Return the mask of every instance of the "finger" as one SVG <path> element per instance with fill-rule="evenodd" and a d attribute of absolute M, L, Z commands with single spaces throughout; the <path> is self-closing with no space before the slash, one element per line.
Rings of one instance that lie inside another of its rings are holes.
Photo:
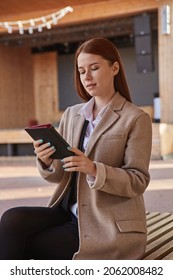
<path fill-rule="evenodd" d="M 52 146 L 50 147 L 40 151 L 37 149 L 35 150 L 35 154 L 40 158 L 44 157 L 48 157 L 47 158 L 51 156 L 55 151 L 56 150 L 54 146 Z"/>
<path fill-rule="evenodd" d="M 56 150 L 54 146 L 50 146 L 52 147 L 46 149 L 39 153 L 44 156 L 45 155 L 53 154 L 55 151 Z"/>
<path fill-rule="evenodd" d="M 49 142 L 45 143 L 40 146 L 39 145 L 40 150 L 42 150 L 46 149 L 52 145 L 50 144 L 52 143 Z"/>
<path fill-rule="evenodd" d="M 34 148 L 38 148 L 43 142 L 43 141 L 44 140 L 40 139 L 33 142 L 33 144 Z"/>
<path fill-rule="evenodd" d="M 64 168 L 64 171 L 67 172 L 80 172 L 80 171 L 79 167 L 72 167 L 70 168 Z"/>
<path fill-rule="evenodd" d="M 66 163 L 61 167 L 65 168 L 76 167 L 80 166 L 80 161 L 70 161 Z"/>
<path fill-rule="evenodd" d="M 35 149 L 36 153 L 42 152 L 44 150 L 51 146 L 51 143 L 49 142 L 44 144 L 43 144 L 39 146 L 36 148 Z"/>
<path fill-rule="evenodd" d="M 62 166 L 62 169 L 63 167 L 64 171 L 71 172 L 80 172 L 81 170 L 79 169 L 81 169 L 80 165 L 77 164 L 79 163 L 70 163 L 72 162 L 68 163 Z"/>
<path fill-rule="evenodd" d="M 61 161 L 65 163 L 72 162 L 79 162 L 81 160 L 79 156 L 70 156 L 68 157 L 67 157 L 61 160 Z"/>
<path fill-rule="evenodd" d="M 83 151 L 82 153 L 79 149 L 72 147 L 67 147 L 68 150 L 73 152 L 77 155 L 83 155 Z"/>

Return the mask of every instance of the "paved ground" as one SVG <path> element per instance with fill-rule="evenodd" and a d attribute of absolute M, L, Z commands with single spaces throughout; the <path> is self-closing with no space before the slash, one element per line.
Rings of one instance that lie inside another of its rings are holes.
<path fill-rule="evenodd" d="M 41 178 L 39 174 L 35 165 L 35 157 L 16 157 L 10 158 L 4 157 L 0 157 L 0 217 L 6 209 L 16 206 L 31 205 L 46 205 L 52 192 L 56 186 L 48 183 Z M 169 212 L 173 213 L 173 159 L 168 160 L 161 160 L 151 161 L 150 165 L 151 181 L 149 186 L 144 196 L 147 211 Z"/>

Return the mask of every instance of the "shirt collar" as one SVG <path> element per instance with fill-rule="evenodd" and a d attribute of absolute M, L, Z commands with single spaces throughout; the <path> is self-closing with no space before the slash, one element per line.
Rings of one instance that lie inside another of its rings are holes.
<path fill-rule="evenodd" d="M 84 104 L 82 108 L 79 110 L 79 114 L 85 118 L 85 119 L 89 121 L 93 121 L 93 111 L 94 101 L 94 97 L 92 97 L 88 102 Z M 103 107 L 101 111 L 98 114 L 96 118 L 96 119 L 100 120 L 104 113 L 109 103 L 104 107 Z"/>
<path fill-rule="evenodd" d="M 85 103 L 79 111 L 79 114 L 85 118 L 85 119 L 89 121 L 93 121 L 93 112 L 92 114 L 94 103 L 94 98 L 92 98 L 86 103 Z"/>

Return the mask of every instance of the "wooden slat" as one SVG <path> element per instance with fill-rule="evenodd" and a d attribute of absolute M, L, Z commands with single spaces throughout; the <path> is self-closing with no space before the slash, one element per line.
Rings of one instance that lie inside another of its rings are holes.
<path fill-rule="evenodd" d="M 147 246 L 145 254 L 146 256 L 152 253 L 166 244 L 172 240 L 173 240 L 173 230 L 171 230 L 171 231 L 165 234 L 164 234 L 159 238 L 158 238 L 152 242 L 148 245 Z"/>
<path fill-rule="evenodd" d="M 28 135 L 24 129 L 4 129 L 0 130 L 0 144 L 8 144 L 27 143 L 31 143 L 33 142 L 32 138 Z"/>
<path fill-rule="evenodd" d="M 34 55 L 33 59 L 34 79 L 34 83 L 35 105 L 35 110 L 36 118 L 39 123 L 56 123 L 60 118 L 60 113 L 58 109 L 59 105 L 58 104 L 58 91 L 57 76 L 58 72 L 57 65 L 57 52 L 47 52 L 39 54 Z"/>
<path fill-rule="evenodd" d="M 147 243 L 146 250 L 145 254 L 143 258 L 145 260 L 159 260 L 164 259 L 168 260 L 173 259 L 173 214 L 169 213 L 160 213 L 156 212 L 150 213 L 151 212 L 146 212 L 147 228 L 148 232 L 147 239 Z"/>
<path fill-rule="evenodd" d="M 173 221 L 173 217 L 172 215 L 168 217 L 167 217 L 164 219 L 160 221 L 159 221 L 156 223 L 152 225 L 147 228 L 148 230 L 148 235 L 154 232 L 159 229 L 168 224 L 172 221 Z"/>
<path fill-rule="evenodd" d="M 148 221 L 154 217 L 158 216 L 160 213 L 159 212 L 155 212 L 149 213 L 149 211 L 146 215 L 146 217 L 147 221 Z"/>
<path fill-rule="evenodd" d="M 168 217 L 172 214 L 168 213 L 163 213 L 161 214 L 160 214 L 154 217 L 149 220 L 147 220 L 147 227 L 149 227 L 153 225 L 166 218 L 167 217 Z"/>
<path fill-rule="evenodd" d="M 168 254 L 168 255 L 163 258 L 163 260 L 173 260 L 173 250 L 172 252 Z"/>
<path fill-rule="evenodd" d="M 162 259 L 172 252 L 173 252 L 173 240 L 171 240 L 171 241 L 162 246 L 155 251 L 150 254 L 149 255 L 144 257 L 143 259 L 146 260 L 160 260 Z M 172 234 L 173 236 L 173 231 Z"/>
<path fill-rule="evenodd" d="M 12 48 L 0 46 L 0 128 L 22 128 L 23 126 L 27 126 L 30 120 L 35 118 L 34 102 L 33 79 L 33 69 L 32 56 L 30 48 Z"/>
<path fill-rule="evenodd" d="M 160 237 L 164 234 L 165 234 L 171 230 L 173 230 L 173 222 L 172 222 L 168 224 L 167 224 L 163 227 L 162 227 L 150 234 L 148 234 L 147 239 L 147 244 L 149 244 L 155 240 Z"/>

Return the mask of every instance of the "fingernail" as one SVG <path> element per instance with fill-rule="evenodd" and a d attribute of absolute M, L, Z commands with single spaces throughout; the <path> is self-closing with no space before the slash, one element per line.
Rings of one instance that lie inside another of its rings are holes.
<path fill-rule="evenodd" d="M 43 140 L 41 139 L 38 140 L 40 141 L 38 142 L 43 143 Z"/>
<path fill-rule="evenodd" d="M 61 159 L 61 162 L 64 162 L 64 159 Z"/>
<path fill-rule="evenodd" d="M 51 146 L 51 143 L 49 142 L 46 144 L 49 146 Z"/>
<path fill-rule="evenodd" d="M 69 147 L 66 148 L 69 150 L 73 149 L 69 146 Z"/>
<path fill-rule="evenodd" d="M 54 150 L 55 150 L 55 146 L 52 146 L 51 149 Z"/>

